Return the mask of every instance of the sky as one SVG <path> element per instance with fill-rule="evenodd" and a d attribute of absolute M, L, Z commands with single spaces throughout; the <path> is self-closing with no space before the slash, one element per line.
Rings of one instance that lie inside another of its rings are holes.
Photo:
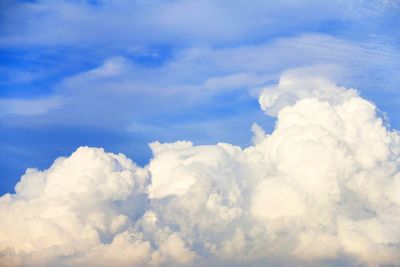
<path fill-rule="evenodd" d="M 399 232 L 393 227 L 400 217 L 399 200 L 389 188 L 399 188 L 399 143 L 396 129 L 400 129 L 400 2 L 396 0 L 374 0 L 190 1 L 64 0 L 21 1 L 2 0 L 0 4 L 0 196 L 0 213 L 7 217 L 0 240 L 0 260 L 14 265 L 43 266 L 99 266 L 96 258 L 104 253 L 104 266 L 123 266 L 135 263 L 166 266 L 187 265 L 209 266 L 211 260 L 229 266 L 258 266 L 262 262 L 278 266 L 319 262 L 315 266 L 398 265 Z M 25 232 L 31 243 L 25 244 L 17 232 L 24 232 L 22 221 L 35 217 L 37 224 Z M 334 177 L 334 186 L 328 181 L 299 182 L 303 177 Z M 189 210 L 190 195 L 198 205 L 208 207 L 211 211 Z M 221 219 L 227 230 L 218 229 L 218 223 L 201 221 L 212 216 Z M 321 251 L 311 251 L 306 245 L 322 238 Z M 254 254 L 252 265 L 246 259 L 233 257 L 248 250 Z M 94 204 L 79 209 L 71 197 Z M 65 223 L 53 214 L 70 209 Z M 126 262 L 114 256 L 122 248 L 126 248 Z M 324 134 L 315 124 L 327 130 L 335 141 L 322 138 Z M 281 202 L 287 202 L 280 215 L 272 211 Z M 85 230 L 85 238 L 79 239 L 75 236 L 77 228 Z M 278 144 L 287 138 L 293 152 Z M 41 234 L 51 236 L 39 244 L 36 240 Z M 321 145 L 314 147 L 303 140 L 308 138 Z M 244 233 L 244 228 L 256 224 L 252 233 Z M 326 221 L 319 221 L 316 215 L 324 211 Z M 341 172 L 332 174 L 331 160 Z M 273 244 L 267 252 L 261 252 L 263 244 Z M 326 155 L 319 158 L 303 156 L 307 153 Z M 49 219 L 54 227 L 42 225 L 44 218 Z M 321 203 L 314 211 L 311 199 Z M 330 219 L 340 216 L 333 228 Z M 80 245 L 75 251 L 71 246 L 75 241 Z M 375 257 L 366 255 L 372 251 L 379 251 Z M 179 214 L 184 214 L 186 219 L 179 223 Z M 297 239 L 295 248 L 286 245 Z M 48 233 L 35 230 L 50 227 Z M 312 215 L 304 215 L 303 211 L 311 209 Z M 21 216 L 9 215 L 19 209 Z M 258 233 L 263 241 L 254 241 Z M 359 233 L 349 238 L 355 228 Z M 374 179 L 365 173 L 375 173 Z M 338 187 L 334 193 L 326 190 Z"/>
<path fill-rule="evenodd" d="M 258 90 L 277 81 L 281 72 L 291 68 L 318 65 L 330 66 L 337 82 L 360 90 L 363 96 L 376 102 L 383 111 L 389 113 L 393 127 L 400 126 L 400 119 L 396 110 L 399 100 L 398 88 L 400 83 L 399 20 L 399 2 L 395 0 L 369 1 L 191 1 L 10 1 L 1 1 L 0 56 L 0 111 L 1 143 L 0 168 L 1 172 L 0 193 L 13 192 L 14 186 L 27 167 L 47 168 L 56 156 L 69 154 L 81 145 L 99 146 L 114 152 L 123 152 L 142 164 L 147 163 L 151 155 L 147 144 L 152 141 L 171 142 L 177 140 L 190 140 L 197 144 L 208 144 L 224 141 L 243 146 L 250 143 L 251 135 L 249 128 L 254 121 L 271 131 L 274 122 L 259 111 L 257 102 Z"/>

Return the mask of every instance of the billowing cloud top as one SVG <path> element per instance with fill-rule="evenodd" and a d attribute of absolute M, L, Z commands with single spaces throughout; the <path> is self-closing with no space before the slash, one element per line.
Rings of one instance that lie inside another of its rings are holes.
<path fill-rule="evenodd" d="M 253 146 L 244 148 L 224 143 L 205 146 L 195 146 L 190 142 L 181 141 L 167 144 L 151 143 L 153 157 L 148 165 L 142 168 L 123 155 L 108 153 L 99 148 L 81 147 L 68 158 L 58 158 L 48 170 L 28 169 L 17 185 L 15 194 L 6 194 L 0 198 L 0 266 L 265 266 L 357 266 L 400 265 L 400 135 L 386 127 L 374 104 L 360 97 L 356 90 L 339 87 L 324 78 L 290 72 L 283 75 L 277 86 L 264 90 L 259 99 L 262 109 L 277 118 L 275 130 L 267 135 L 257 124 L 253 127 L 255 134 Z"/>

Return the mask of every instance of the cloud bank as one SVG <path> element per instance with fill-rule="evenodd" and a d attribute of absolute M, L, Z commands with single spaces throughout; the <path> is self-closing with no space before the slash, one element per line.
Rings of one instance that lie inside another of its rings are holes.
<path fill-rule="evenodd" d="M 276 128 L 268 135 L 257 125 L 253 126 L 253 145 L 245 148 L 225 143 L 197 146 L 187 141 L 163 144 L 156 142 L 150 144 L 154 156 L 146 167 L 140 167 L 124 155 L 108 153 L 100 148 L 79 147 L 70 157 L 56 159 L 50 168 L 43 171 L 28 169 L 16 186 L 16 193 L 0 197 L 0 266 L 260 266 L 371 266 L 400 264 L 400 134 L 386 126 L 374 104 L 360 97 L 356 90 L 340 87 L 325 78 L 292 71 L 284 74 L 276 86 L 264 90 L 259 99 L 261 107 L 268 115 L 276 116 Z"/>

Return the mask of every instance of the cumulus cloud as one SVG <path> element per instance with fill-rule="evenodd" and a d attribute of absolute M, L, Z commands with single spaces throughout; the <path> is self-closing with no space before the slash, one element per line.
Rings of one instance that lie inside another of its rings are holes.
<path fill-rule="evenodd" d="M 357 92 L 353 89 L 349 89 L 342 87 L 338 87 L 332 82 L 321 76 L 316 76 L 310 75 L 310 71 L 315 71 L 320 68 L 318 65 L 318 68 L 313 67 L 293 69 L 288 71 L 282 75 L 279 81 L 279 84 L 273 87 L 263 91 L 259 98 L 261 109 L 271 116 L 276 116 L 284 108 L 297 104 L 300 100 L 308 98 L 316 98 L 321 101 L 326 101 L 333 105 L 341 103 L 345 100 L 357 96 Z"/>
<path fill-rule="evenodd" d="M 15 194 L 6 194 L 0 198 L 0 260 L 2 266 L 267 266 L 338 266 L 400 265 L 400 196 L 400 135 L 387 127 L 379 116 L 375 105 L 359 96 L 357 90 L 340 87 L 324 78 L 292 71 L 285 73 L 275 87 L 265 89 L 259 99 L 262 109 L 277 118 L 275 130 L 268 134 L 258 125 L 253 126 L 253 145 L 245 148 L 225 143 L 197 146 L 187 141 L 163 144 L 155 142 L 150 145 L 154 155 L 148 165 L 141 167 L 123 155 L 108 153 L 100 148 L 81 147 L 69 157 L 57 159 L 48 170 L 28 169 L 17 185 Z"/>

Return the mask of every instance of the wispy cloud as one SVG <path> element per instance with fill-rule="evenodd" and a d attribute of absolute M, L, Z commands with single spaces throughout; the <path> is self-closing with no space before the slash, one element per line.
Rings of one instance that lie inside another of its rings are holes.
<path fill-rule="evenodd" d="M 391 91 L 395 89 L 399 78 L 395 74 L 400 68 L 400 54 L 397 49 L 386 43 L 377 43 L 372 39 L 370 43 L 360 44 L 335 38 L 328 35 L 309 34 L 296 37 L 281 38 L 263 44 L 230 48 L 214 48 L 200 47 L 181 50 L 166 62 L 159 66 L 148 68 L 137 64 L 128 57 L 121 56 L 108 58 L 99 66 L 68 77 L 55 86 L 56 90 L 51 99 L 68 99 L 69 101 L 60 110 L 50 113 L 47 122 L 86 124 L 107 127 L 118 127 L 135 123 L 140 119 L 160 117 L 168 120 L 168 116 L 176 117 L 175 114 L 191 112 L 194 106 L 203 110 L 221 104 L 219 98 L 221 94 L 229 92 L 236 99 L 231 105 L 241 103 L 246 106 L 258 88 L 274 83 L 284 69 L 308 65 L 320 66 L 314 69 L 320 72 L 325 68 L 325 75 L 329 74 L 336 82 L 348 84 L 362 88 L 366 91 L 377 89 Z M 387 70 L 385 74 L 385 85 L 379 81 L 383 69 Z M 44 113 L 32 110 L 32 114 Z M 50 109 L 43 105 L 42 111 Z M 26 105 L 26 113 L 30 106 Z M 104 114 L 99 118 L 97 114 Z M 322 66 L 332 66 L 327 68 Z"/>
<path fill-rule="evenodd" d="M 307 30 L 318 30 L 315 25 L 319 25 L 324 29 L 324 24 L 332 21 L 354 23 L 387 16 L 393 10 L 398 10 L 400 6 L 394 1 L 333 1 L 325 2 L 304 0 L 300 1 L 282 1 L 276 2 L 254 1 L 250 3 L 231 3 L 224 1 L 152 1 L 148 2 L 138 1 L 100 1 L 94 4 L 89 1 L 68 1 L 56 2 L 43 0 L 32 2 L 12 2 L 5 6 L 8 14 L 5 18 L 1 41 L 1 45 L 87 45 L 118 46 L 160 44 L 197 44 L 201 43 L 216 44 L 242 43 L 246 40 L 261 40 L 283 32 L 289 32 Z"/>
<path fill-rule="evenodd" d="M 63 99 L 57 96 L 49 97 L 34 99 L 0 99 L 0 116 L 13 116 L 17 115 L 24 116 L 28 116 L 41 115 L 53 110 L 60 109 L 63 105 Z"/>

